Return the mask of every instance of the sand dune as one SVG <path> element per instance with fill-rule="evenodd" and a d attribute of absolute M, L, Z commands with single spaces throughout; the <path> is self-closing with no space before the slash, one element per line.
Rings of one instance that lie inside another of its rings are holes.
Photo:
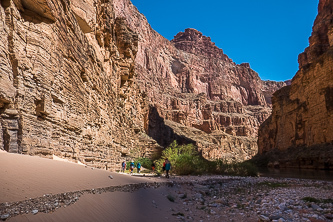
<path fill-rule="evenodd" d="M 133 177 L 98 169 L 94 169 L 73 163 L 56 161 L 35 156 L 30 156 L 17 154 L 13 154 L 5 152 L 0 152 L 0 164 L 1 162 L 0 173 L 1 182 L 0 191 L 0 203 L 20 201 L 30 198 L 34 198 L 42 196 L 45 194 L 53 194 L 97 188 L 122 185 L 134 183 L 149 182 L 156 179 L 140 177 Z M 111 174 L 114 179 L 109 179 Z"/>
<path fill-rule="evenodd" d="M 0 203 L 9 203 L 26 200 L 33 198 L 41 197 L 46 194 L 59 194 L 69 192 L 111 187 L 131 184 L 159 182 L 167 181 L 163 178 L 138 177 L 120 174 L 92 168 L 77 164 L 64 161 L 58 161 L 32 156 L 13 154 L 1 151 L 0 154 L 0 161 L 1 165 L 0 170 L 1 183 L 0 190 Z M 106 192 L 102 194 L 83 194 L 76 203 L 66 207 L 61 207 L 55 211 L 50 213 L 44 213 L 40 212 L 34 215 L 31 211 L 27 214 L 11 217 L 8 221 L 153 221 L 151 220 L 168 221 L 171 214 L 172 203 L 166 198 L 168 191 L 166 191 L 167 187 L 161 187 L 157 189 L 140 189 L 134 192 Z M 111 175 L 113 179 L 109 177 Z"/>

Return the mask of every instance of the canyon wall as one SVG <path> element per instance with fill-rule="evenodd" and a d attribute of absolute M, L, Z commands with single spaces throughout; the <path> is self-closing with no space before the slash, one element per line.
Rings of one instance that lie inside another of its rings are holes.
<path fill-rule="evenodd" d="M 333 167 L 333 13 L 333 0 L 320 0 L 318 10 L 318 15 L 314 23 L 312 33 L 309 39 L 309 47 L 304 52 L 299 55 L 299 69 L 292 81 L 291 85 L 281 89 L 274 94 L 272 115 L 264 122 L 260 128 L 258 141 L 259 151 L 261 155 L 280 151 L 283 155 L 275 157 L 276 161 L 275 165 L 279 165 L 283 167 L 326 168 Z"/>
<path fill-rule="evenodd" d="M 155 141 L 145 135 L 144 124 L 148 107 L 136 83 L 135 59 L 138 49 L 138 37 L 126 24 L 124 19 L 115 17 L 112 2 L 68 0 L 1 0 L 0 13 L 0 148 L 9 152 L 46 156 L 50 158 L 54 155 L 85 163 L 99 168 L 110 169 L 120 168 L 120 161 L 129 160 L 135 156 L 146 156 L 159 149 Z"/>
<path fill-rule="evenodd" d="M 257 153 L 257 132 L 259 125 L 271 114 L 271 96 L 274 91 L 288 84 L 283 82 L 278 83 L 273 81 L 262 81 L 256 72 L 251 69 L 249 64 L 245 63 L 239 65 L 235 63 L 207 37 L 195 29 L 188 29 L 175 35 L 174 39 L 169 41 L 160 35 L 152 29 L 146 19 L 129 0 L 114 0 L 114 4 L 116 16 L 124 17 L 129 27 L 139 35 L 138 52 L 135 62 L 138 78 L 138 84 L 147 97 L 151 106 L 148 123 L 146 127 L 147 133 L 163 146 L 167 146 L 174 139 L 181 141 L 195 142 L 200 148 L 207 159 L 224 158 L 236 160 L 245 160 Z"/>
<path fill-rule="evenodd" d="M 236 64 L 206 36 L 194 29 L 187 29 L 183 32 L 178 33 L 172 41 L 167 40 L 152 29 L 146 19 L 129 0 L 97 1 L 86 0 L 1 0 L 0 10 L 0 149 L 10 152 L 51 157 L 55 155 L 96 167 L 114 170 L 120 168 L 120 162 L 137 157 L 149 156 L 167 146 L 174 140 L 184 143 L 195 143 L 206 159 L 225 158 L 231 160 L 247 160 L 257 153 L 256 137 L 258 126 L 271 114 L 271 92 L 287 84 L 261 80 L 256 72 L 251 69 L 249 64 Z"/>

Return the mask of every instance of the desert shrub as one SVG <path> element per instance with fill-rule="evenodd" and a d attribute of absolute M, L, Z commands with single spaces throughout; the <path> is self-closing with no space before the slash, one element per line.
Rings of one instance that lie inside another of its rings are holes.
<path fill-rule="evenodd" d="M 251 163 L 246 161 L 244 162 L 227 162 L 229 161 L 218 159 L 220 160 L 213 161 L 210 165 L 209 171 L 212 173 L 221 174 L 231 175 L 240 176 L 257 176 L 258 174 L 258 169 L 255 165 Z"/>
<path fill-rule="evenodd" d="M 213 161 L 209 161 L 203 158 L 196 148 L 193 144 L 182 145 L 178 145 L 176 141 L 173 141 L 168 147 L 163 150 L 160 158 L 154 161 L 155 163 L 157 174 L 162 172 L 163 163 L 167 157 L 171 163 L 171 172 L 178 175 L 203 174 L 203 173 L 214 174 L 234 175 L 241 176 L 258 176 L 258 170 L 256 166 L 248 161 L 244 162 L 233 162 L 231 163 L 223 159 Z M 147 158 L 140 158 L 135 160 L 135 166 L 139 161 L 144 168 L 151 169 L 152 160 Z M 129 167 L 130 161 L 127 164 L 127 170 Z"/>
<path fill-rule="evenodd" d="M 134 161 L 136 167 L 137 165 L 137 163 L 140 162 L 142 167 L 146 168 L 147 169 L 151 169 L 152 161 L 151 159 L 147 158 L 139 158 Z"/>
<path fill-rule="evenodd" d="M 170 162 L 172 167 L 172 172 L 179 175 L 186 175 L 190 174 L 199 173 L 202 171 L 203 159 L 199 154 L 199 153 L 196 149 L 196 147 L 192 144 L 182 145 L 178 145 L 176 141 L 173 142 L 173 143 L 162 152 L 162 156 L 156 163 L 157 170 L 161 172 L 162 171 L 163 163 L 167 157 Z"/>
<path fill-rule="evenodd" d="M 249 162 L 238 162 L 235 167 L 235 171 L 236 175 L 243 176 L 258 176 L 258 168 L 253 164 Z"/>
<path fill-rule="evenodd" d="M 169 194 L 168 196 L 167 194 L 167 199 L 171 202 L 175 202 L 175 197 Z"/>
<path fill-rule="evenodd" d="M 130 169 L 130 165 L 131 161 L 127 161 L 129 162 L 126 162 L 126 170 L 129 170 Z"/>
<path fill-rule="evenodd" d="M 194 173 L 197 173 L 199 170 L 199 166 L 196 164 L 200 164 L 196 157 L 192 156 L 188 154 L 182 154 L 178 156 L 178 157 L 175 161 L 175 168 L 174 172 L 179 175 L 186 175 Z"/>
<path fill-rule="evenodd" d="M 304 200 L 302 201 L 317 203 L 324 203 L 333 204 L 333 199 L 318 199 L 311 197 L 305 197 L 301 199 Z"/>
<path fill-rule="evenodd" d="M 273 182 L 261 182 L 256 185 L 261 186 L 265 186 L 273 188 L 286 187 L 290 186 L 286 183 L 281 183 L 275 182 L 277 183 Z"/>
<path fill-rule="evenodd" d="M 140 161 L 142 167 L 147 169 L 151 169 L 152 161 L 151 159 L 147 158 L 138 158 L 134 160 L 135 168 Z M 129 170 L 131 161 L 127 161 L 129 162 L 126 162 L 126 170 Z"/>
<path fill-rule="evenodd" d="M 184 217 L 184 213 L 179 212 L 177 213 L 171 214 L 174 216 L 180 216 Z"/>

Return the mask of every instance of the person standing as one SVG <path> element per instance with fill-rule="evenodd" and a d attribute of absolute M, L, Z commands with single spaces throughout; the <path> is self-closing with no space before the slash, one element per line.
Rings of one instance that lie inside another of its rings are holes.
<path fill-rule="evenodd" d="M 167 157 L 163 163 L 163 168 L 162 166 L 163 173 L 165 171 L 165 167 L 167 159 Z"/>
<path fill-rule="evenodd" d="M 139 163 L 138 161 L 137 168 L 137 172 L 140 173 L 141 167 L 140 161 Z"/>
<path fill-rule="evenodd" d="M 155 170 L 155 163 L 153 161 L 151 166 L 152 168 L 153 173 Z"/>
<path fill-rule="evenodd" d="M 165 161 L 166 178 L 169 178 L 169 172 L 171 168 L 171 164 L 169 160 L 167 158 Z"/>
<path fill-rule="evenodd" d="M 135 166 L 133 160 L 130 164 L 130 173 L 132 174 Z"/>
<path fill-rule="evenodd" d="M 126 167 L 126 162 L 124 160 L 122 163 L 122 171 L 124 174 Z"/>

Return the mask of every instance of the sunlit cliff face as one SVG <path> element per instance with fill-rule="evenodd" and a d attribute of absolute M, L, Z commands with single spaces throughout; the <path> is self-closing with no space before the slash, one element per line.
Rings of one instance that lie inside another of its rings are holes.
<path fill-rule="evenodd" d="M 292 164 L 310 168 L 323 167 L 325 162 L 332 160 L 332 149 L 331 144 L 333 140 L 333 120 L 332 116 L 333 106 L 333 77 L 332 73 L 333 29 L 333 1 L 320 1 L 319 6 L 319 13 L 314 23 L 312 33 L 309 39 L 309 45 L 304 52 L 299 55 L 299 69 L 292 81 L 291 86 L 283 88 L 275 93 L 273 99 L 273 107 L 272 116 L 260 127 L 258 143 L 260 154 L 274 150 L 286 150 L 291 147 L 291 151 L 304 147 L 304 151 L 299 151 L 301 156 L 309 152 L 309 156 L 305 156 L 302 161 L 299 157 L 289 157 L 294 159 Z M 305 166 L 310 160 L 310 166 Z"/>

